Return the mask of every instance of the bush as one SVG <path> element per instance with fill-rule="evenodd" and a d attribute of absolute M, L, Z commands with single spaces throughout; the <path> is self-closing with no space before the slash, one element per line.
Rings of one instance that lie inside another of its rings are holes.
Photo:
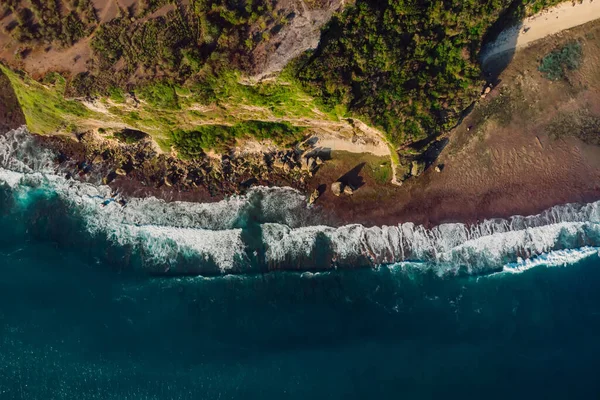
<path fill-rule="evenodd" d="M 578 69 L 581 63 L 582 55 L 582 48 L 580 42 L 570 42 L 560 49 L 555 50 L 547 55 L 543 58 L 539 67 L 539 71 L 545 74 L 545 77 L 550 80 L 559 80 L 564 78 L 566 71 Z"/>
<path fill-rule="evenodd" d="M 154 107 L 166 109 L 178 109 L 179 107 L 178 98 L 174 86 L 169 83 L 163 82 L 158 82 L 160 83 L 149 84 L 138 89 L 138 93 L 140 97 Z"/>
<path fill-rule="evenodd" d="M 202 125 L 191 131 L 177 130 L 172 133 L 174 144 L 183 158 L 195 158 L 204 154 L 205 151 L 212 150 L 222 151 L 235 144 L 236 139 L 251 138 L 258 140 L 272 140 L 276 143 L 282 145 L 293 143 L 301 139 L 304 128 L 293 126 L 286 122 L 274 122 L 250 120 L 238 123 L 232 126 L 222 125 Z"/>

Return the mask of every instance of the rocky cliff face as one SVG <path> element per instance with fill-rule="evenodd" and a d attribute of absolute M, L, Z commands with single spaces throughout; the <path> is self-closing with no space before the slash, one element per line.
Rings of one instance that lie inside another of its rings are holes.
<path fill-rule="evenodd" d="M 271 27 L 272 37 L 258 46 L 253 52 L 254 68 L 253 72 L 255 78 L 260 79 L 282 70 L 289 61 L 298 56 L 307 50 L 316 48 L 319 44 L 321 29 L 332 17 L 335 13 L 342 10 L 347 1 L 343 0 L 282 0 L 277 2 L 276 9 L 280 9 L 282 14 L 287 16 L 285 25 Z"/>
<path fill-rule="evenodd" d="M 0 134 L 12 129 L 14 129 L 25 124 L 25 118 L 12 87 L 7 77 L 0 71 Z"/>

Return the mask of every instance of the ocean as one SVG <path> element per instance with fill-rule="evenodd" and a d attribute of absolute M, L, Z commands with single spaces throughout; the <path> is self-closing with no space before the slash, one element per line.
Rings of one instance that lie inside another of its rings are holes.
<path fill-rule="evenodd" d="M 108 187 L 65 177 L 53 164 L 54 155 L 37 147 L 23 128 L 0 137 L 0 399 L 412 399 L 599 398 L 600 353 L 600 203 L 561 205 L 536 216 L 486 221 L 471 227 L 450 223 L 430 230 L 413 224 L 368 228 L 357 225 L 335 228 L 314 224 L 303 196 L 293 190 L 257 188 L 248 194 L 213 204 L 165 203 L 156 199 L 130 199 L 124 204 Z"/>

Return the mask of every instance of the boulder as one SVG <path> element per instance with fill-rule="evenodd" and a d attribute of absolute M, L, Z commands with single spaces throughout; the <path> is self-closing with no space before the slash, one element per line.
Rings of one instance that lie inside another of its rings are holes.
<path fill-rule="evenodd" d="M 425 168 L 425 164 L 422 162 L 414 161 L 412 162 L 411 171 L 411 175 L 415 177 L 416 177 L 422 174 Z"/>
<path fill-rule="evenodd" d="M 353 195 L 354 191 L 354 190 L 350 185 L 346 185 L 343 190 L 344 194 L 349 196 Z"/>
<path fill-rule="evenodd" d="M 115 171 L 116 174 L 121 176 L 125 176 L 126 175 L 126 171 L 125 170 L 121 168 L 117 168 Z"/>
<path fill-rule="evenodd" d="M 310 205 L 314 204 L 319 197 L 320 195 L 319 191 L 316 189 L 314 189 L 310 196 L 308 200 L 308 204 Z"/>
<path fill-rule="evenodd" d="M 341 182 L 337 181 L 338 182 L 334 182 L 331 186 L 331 191 L 332 191 L 334 195 L 339 197 L 342 193 L 344 188 L 344 186 Z"/>
<path fill-rule="evenodd" d="M 317 166 L 319 166 L 325 163 L 324 162 L 320 157 L 319 158 L 318 156 L 315 160 Z"/>

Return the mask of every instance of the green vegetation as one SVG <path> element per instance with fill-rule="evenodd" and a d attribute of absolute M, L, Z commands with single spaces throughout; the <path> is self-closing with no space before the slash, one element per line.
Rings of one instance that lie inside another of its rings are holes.
<path fill-rule="evenodd" d="M 199 126 L 192 131 L 176 130 L 173 134 L 173 143 L 182 157 L 187 158 L 194 158 L 204 154 L 205 151 L 212 150 L 222 151 L 234 144 L 237 139 L 252 138 L 258 140 L 271 140 L 277 144 L 282 145 L 292 143 L 301 139 L 304 129 L 285 122 L 278 122 L 256 121 L 249 120 L 241 122 L 231 126 L 225 125 L 205 125 Z"/>
<path fill-rule="evenodd" d="M 116 87 L 109 87 L 108 91 L 108 95 L 111 100 L 116 103 L 124 103 L 125 101 L 125 97 L 123 92 L 120 88 Z"/>
<path fill-rule="evenodd" d="M 455 125 L 463 112 L 478 96 L 482 86 L 480 69 L 477 58 L 485 34 L 500 20 L 512 19 L 524 15 L 529 9 L 551 5 L 558 1 L 494 0 L 475 1 L 471 0 L 434 1 L 416 0 L 357 0 L 355 4 L 333 19 L 324 31 L 319 48 L 296 61 L 292 68 L 295 75 L 309 92 L 330 107 L 345 104 L 353 114 L 365 117 L 370 123 L 383 128 L 394 145 L 401 147 L 431 138 Z"/>
<path fill-rule="evenodd" d="M 16 17 L 16 24 L 9 29 L 11 36 L 21 42 L 36 42 L 50 44 L 56 42 L 63 46 L 71 46 L 80 39 L 85 37 L 91 33 L 97 24 L 97 16 L 91 0 L 70 0 L 66 1 L 67 8 L 61 9 L 61 1 L 30 0 L 28 7 L 22 0 L 9 0 L 0 6 L 0 15 L 11 11 Z"/>
<path fill-rule="evenodd" d="M 148 102 L 151 106 L 162 109 L 179 109 L 178 98 L 174 86 L 165 82 L 156 82 L 158 83 L 149 84 L 140 88 L 137 93 L 139 94 L 140 98 Z"/>
<path fill-rule="evenodd" d="M 578 69 L 581 63 L 582 55 L 582 48 L 580 42 L 570 42 L 560 49 L 554 50 L 543 58 L 539 67 L 539 71 L 545 74 L 545 77 L 550 80 L 559 80 L 564 78 L 566 71 L 574 70 Z"/>
<path fill-rule="evenodd" d="M 51 87 L 47 87 L 29 78 L 20 76 L 14 72 L 0 64 L 0 71 L 9 79 L 14 90 L 26 120 L 27 125 L 31 131 L 42 134 L 52 133 L 68 127 L 71 120 L 75 118 L 81 118 L 91 116 L 92 112 L 79 103 L 75 101 L 66 100 L 63 95 L 59 78 L 55 86 Z"/>
<path fill-rule="evenodd" d="M 137 72 L 142 71 L 142 82 L 150 83 L 157 74 L 174 83 L 183 84 L 192 78 L 201 81 L 220 74 L 224 70 L 236 69 L 247 70 L 252 67 L 251 51 L 268 36 L 268 26 L 287 23 L 286 17 L 274 11 L 274 0 L 256 0 L 245 2 L 236 2 L 228 0 L 191 0 L 187 6 L 179 2 L 163 0 L 146 0 L 139 8 L 101 25 L 93 37 L 91 44 L 98 66 L 91 71 L 88 85 L 74 86 L 79 94 L 105 94 L 105 88 L 112 86 L 125 87 L 129 78 Z M 155 18 L 140 18 L 170 3 L 177 6 L 162 16 Z"/>
<path fill-rule="evenodd" d="M 135 143 L 140 141 L 148 137 L 148 134 L 143 132 L 130 129 L 125 129 L 115 133 L 113 136 L 120 141 L 129 144 Z M 103 131 L 105 129 L 99 128 Z"/>

